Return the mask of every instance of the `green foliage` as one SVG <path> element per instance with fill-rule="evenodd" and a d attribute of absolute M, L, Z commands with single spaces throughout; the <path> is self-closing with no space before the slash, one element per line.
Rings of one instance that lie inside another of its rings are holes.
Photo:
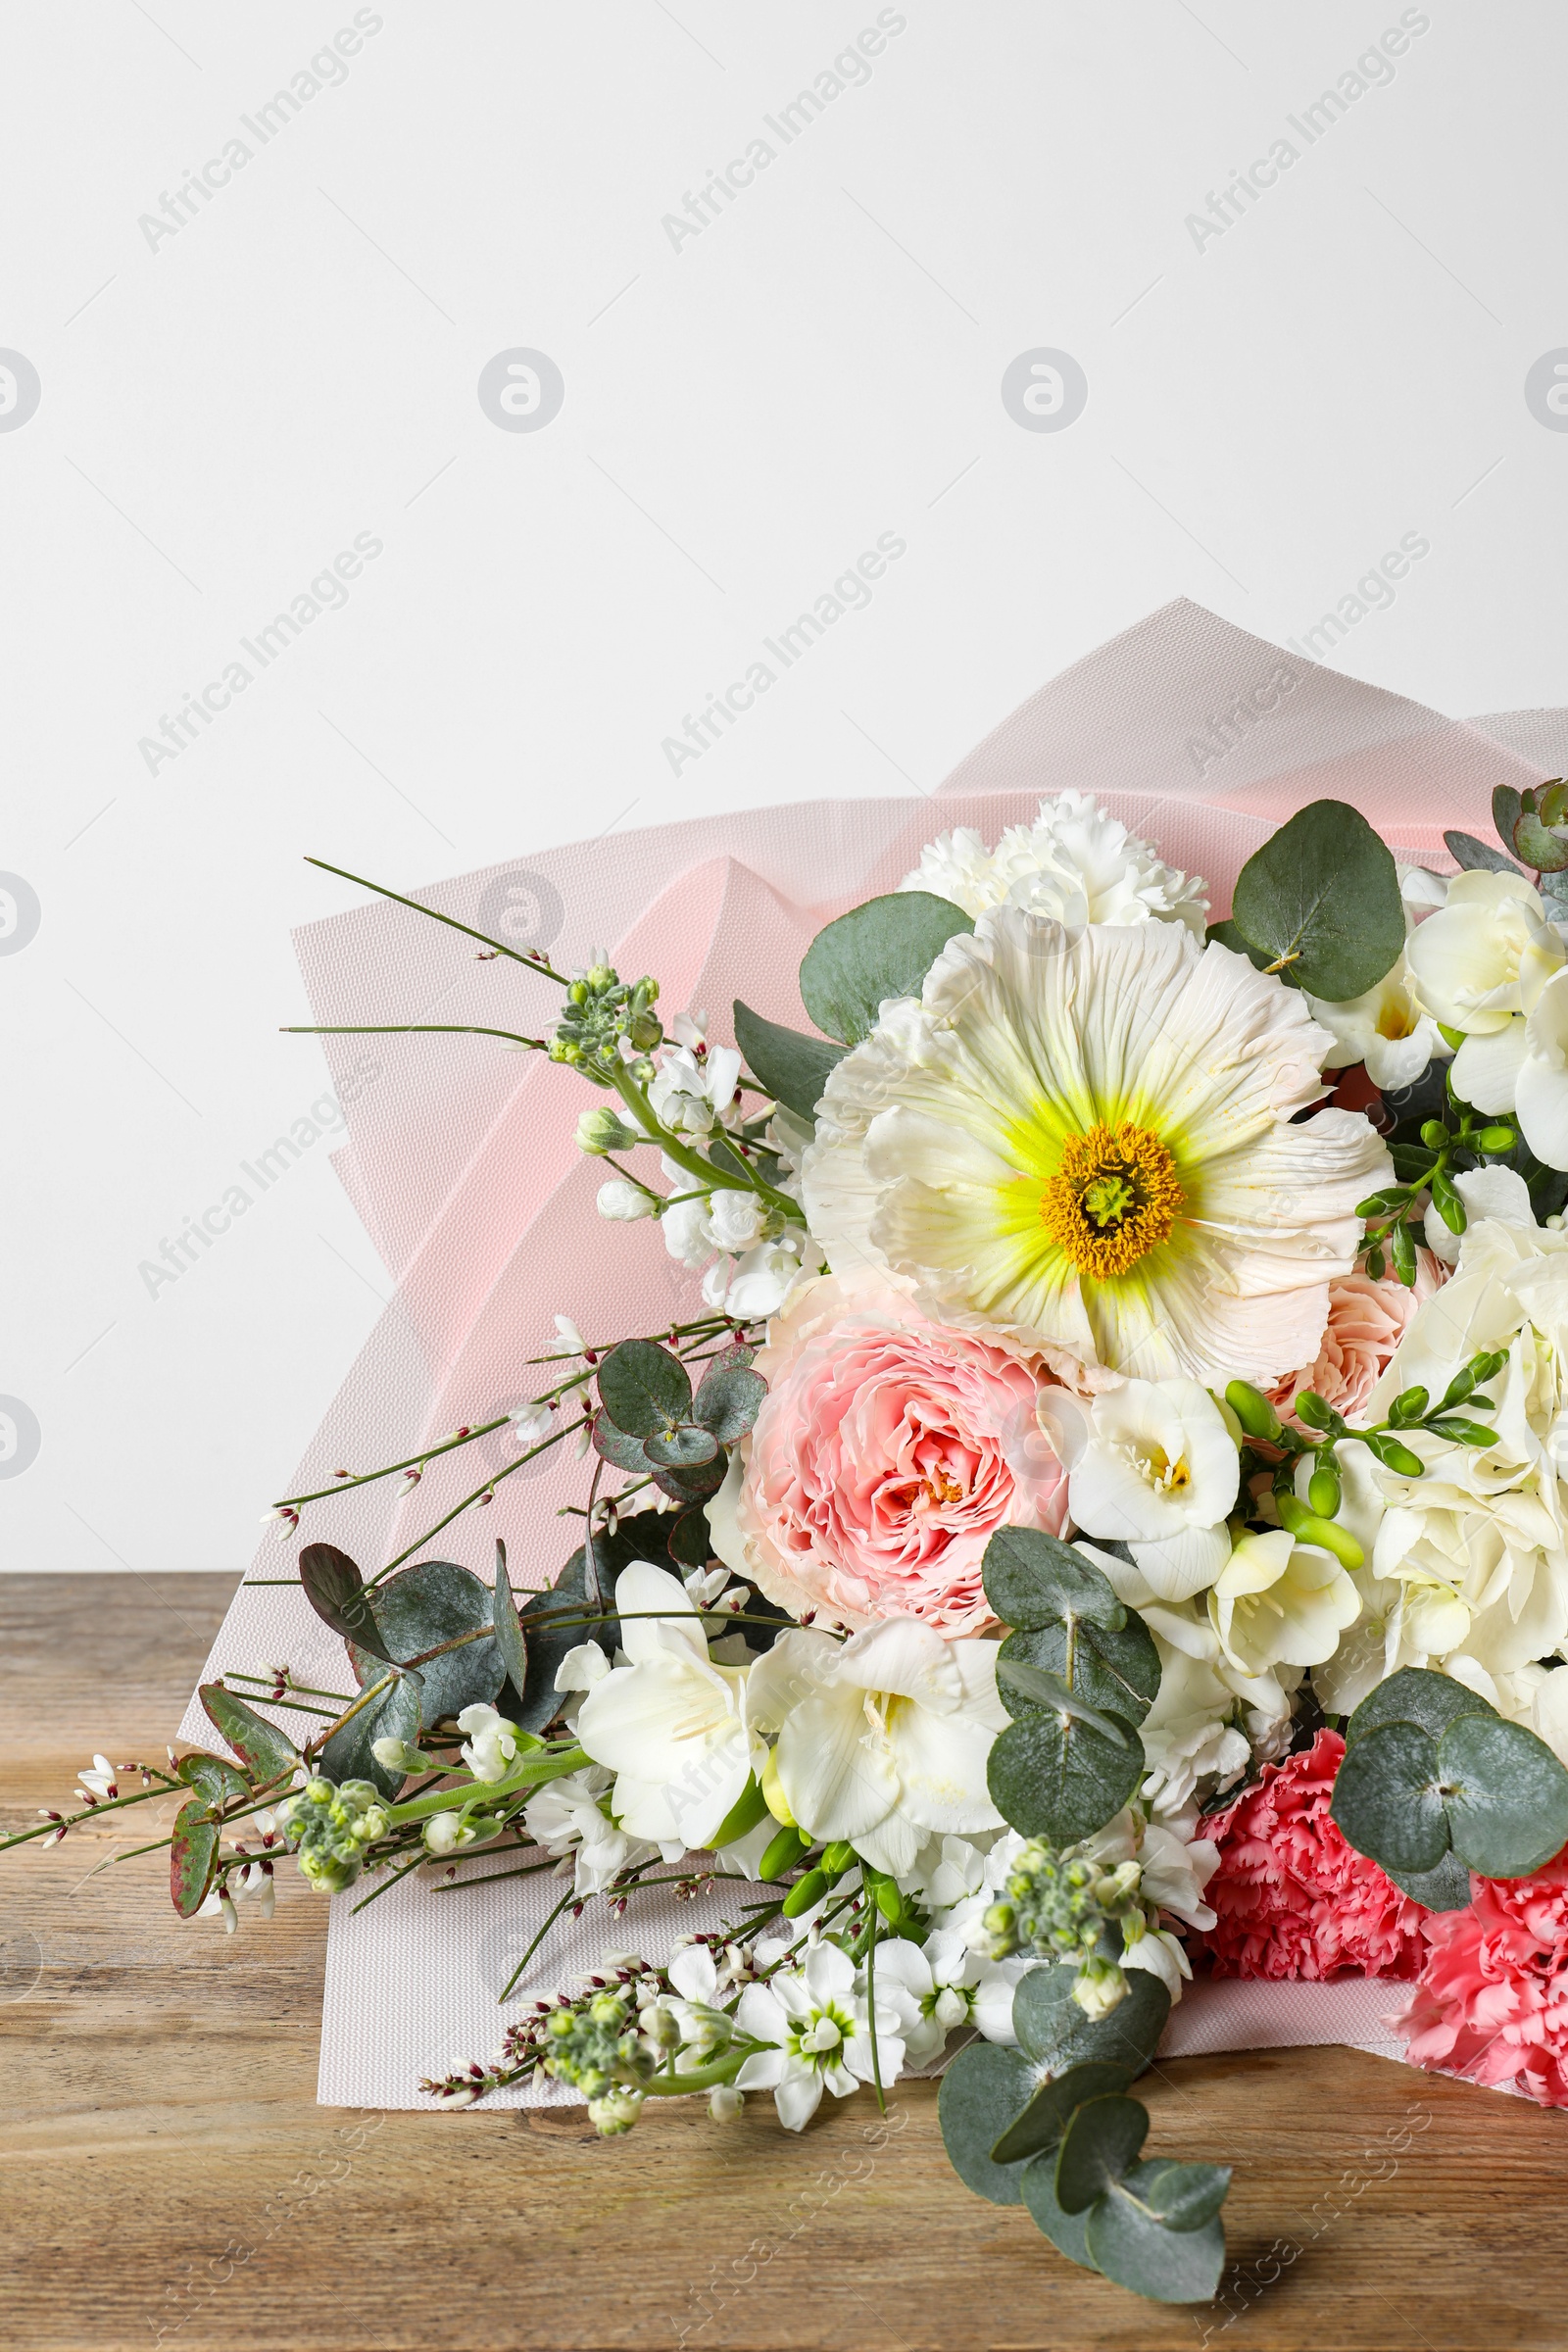
<path fill-rule="evenodd" d="M 1519 1878 L 1541 1867 L 1568 1841 L 1568 1773 L 1538 1736 L 1483 1706 L 1462 1704 L 1456 1687 L 1424 1670 L 1407 1670 L 1383 1689 L 1403 1686 L 1383 1706 L 1403 1706 L 1406 1715 L 1364 1718 L 1367 1700 L 1351 1719 L 1350 1738 L 1336 1782 L 1332 1812 L 1345 1837 L 1405 1885 L 1426 1874 L 1444 1895 L 1457 1891 L 1456 1873 L 1443 1868 L 1446 1855 L 1483 1878 Z"/>
<path fill-rule="evenodd" d="M 1088 2101 L 1123 2091 L 1133 2078 L 1129 2068 L 1109 2061 L 1088 2060 L 1076 2064 L 1035 2088 L 1027 2104 L 999 2136 L 990 2152 L 999 2165 L 1017 2161 L 1058 2145 L 1076 2109 Z"/>
<path fill-rule="evenodd" d="M 1109 2190 L 1139 2157 L 1150 2129 L 1150 2116 L 1141 2103 L 1119 2093 L 1108 2093 L 1080 2105 L 1070 2118 L 1057 2150 L 1054 2182 L 1056 2200 L 1065 2213 L 1080 2214 Z"/>
<path fill-rule="evenodd" d="M 827 925 L 811 942 L 800 969 L 801 998 L 810 1018 L 825 1035 L 853 1048 L 873 1029 L 885 1001 L 919 996 L 926 973 L 953 936 L 974 931 L 973 919 L 949 901 L 917 890 L 875 898 Z"/>
<path fill-rule="evenodd" d="M 299 1557 L 300 1582 L 313 1608 L 341 1638 L 386 1662 L 392 1662 L 372 1612 L 370 1596 L 365 1587 L 361 1571 L 351 1557 L 334 1545 L 318 1543 L 304 1546 Z"/>
<path fill-rule="evenodd" d="M 1559 872 L 1568 867 L 1568 788 L 1560 779 L 1536 790 L 1527 788 L 1519 797 L 1520 805 L 1507 838 L 1526 866 L 1541 873 Z"/>
<path fill-rule="evenodd" d="M 710 1364 L 694 1398 L 687 1367 L 668 1349 L 649 1341 L 633 1340 L 609 1351 L 598 1371 L 602 1407 L 593 1424 L 593 1445 L 602 1457 L 633 1475 L 650 1475 L 660 1490 L 678 1501 L 699 1502 L 721 1487 L 728 1466 L 725 1449 L 752 1426 L 766 1395 L 766 1383 L 749 1367 L 755 1350 L 742 1346 L 724 1349 Z"/>
<path fill-rule="evenodd" d="M 171 1842 L 171 1895 L 175 1912 L 182 1918 L 192 1917 L 206 1899 L 216 1875 L 220 1838 L 219 1828 L 208 1816 L 204 1805 L 194 1801 L 186 1804 L 177 1815 Z"/>
<path fill-rule="evenodd" d="M 327 1739 L 319 1754 L 323 1774 L 336 1783 L 368 1782 L 385 1797 L 395 1797 L 405 1777 L 396 1769 L 383 1766 L 373 1755 L 372 1742 L 383 1738 L 394 1738 L 414 1745 L 422 1725 L 420 1675 L 409 1674 L 392 1680 L 385 1690 L 371 1699 Z"/>
<path fill-rule="evenodd" d="M 1274 959 L 1267 951 L 1253 947 L 1246 938 L 1233 918 L 1207 925 L 1204 944 L 1219 944 L 1236 953 L 1246 956 L 1256 969 L 1266 972 Z M 1274 975 L 1288 987 L 1300 987 L 1293 968 L 1289 965 Z"/>
<path fill-rule="evenodd" d="M 1168 2168 L 1146 2162 L 1135 2167 L 1088 2211 L 1085 2232 L 1087 2247 L 1098 2268 L 1113 2281 L 1152 2301 L 1189 2304 L 1212 2299 L 1224 2268 L 1225 2246 L 1222 2223 L 1215 2217 L 1197 2229 L 1183 2229 L 1164 2221 L 1152 2202 Z"/>
<path fill-rule="evenodd" d="M 1486 1699 L 1452 1678 L 1433 1670 L 1403 1667 L 1373 1689 L 1350 1715 L 1344 1734 L 1348 1746 L 1384 1724 L 1400 1721 L 1417 1724 L 1434 1739 L 1440 1739 L 1453 1721 L 1467 1713 L 1494 1715 L 1497 1712 Z"/>
<path fill-rule="evenodd" d="M 369 1592 L 378 1629 L 395 1664 L 419 1666 L 423 1728 L 428 1730 L 471 1703 L 493 1703 L 508 1671 L 494 1630 L 492 1591 L 467 1569 L 453 1562 L 425 1561 L 402 1570 Z M 362 1688 L 379 1680 L 378 1652 L 367 1657 L 356 1643 L 349 1652 Z M 462 1644 L 420 1663 L 429 1651 L 466 1637 Z"/>
<path fill-rule="evenodd" d="M 607 1353 L 597 1370 L 600 1398 L 617 1430 L 640 1440 L 684 1421 L 692 1401 L 691 1377 L 674 1353 L 650 1341 L 635 1339 L 622 1342 Z"/>
<path fill-rule="evenodd" d="M 1309 805 L 1282 826 L 1243 867 L 1233 898 L 1233 920 L 1249 944 L 1291 971 L 1301 988 L 1328 1002 L 1340 1002 L 1361 996 L 1382 978 L 1404 951 L 1405 924 L 1395 860 L 1372 827 L 1348 804 L 1327 800 Z"/>
<path fill-rule="evenodd" d="M 1014 1722 L 999 1735 L 990 1752 L 987 1775 L 990 1796 L 1008 1824 L 1028 1837 L 1045 1837 L 1054 1844 L 1068 1844 L 1092 1835 L 1121 1809 L 1135 1791 L 1147 1768 L 1143 1744 L 1131 1723 L 1121 1723 L 1119 1743 L 1066 1715 L 1036 1713 Z"/>
<path fill-rule="evenodd" d="M 732 1007 L 736 1042 L 748 1070 L 776 1102 L 808 1125 L 814 1125 L 814 1115 L 832 1070 L 847 1051 L 844 1047 L 768 1021 L 737 1000 Z"/>
<path fill-rule="evenodd" d="M 520 1695 L 526 1687 L 527 1671 L 526 1643 L 509 1578 L 505 1544 L 498 1540 L 496 1546 L 496 1566 L 492 1599 L 492 1622 L 503 1670 L 514 1692 Z"/>
<path fill-rule="evenodd" d="M 193 1789 L 205 1810 L 219 1815 L 227 1804 L 247 1802 L 253 1792 L 249 1781 L 226 1761 L 201 1753 L 192 1753 L 182 1758 L 176 1767 L 178 1778 Z"/>
<path fill-rule="evenodd" d="M 944 2073 L 939 2089 L 939 2120 L 949 2159 L 964 2185 L 996 2205 L 1020 2203 L 1022 2164 L 1002 2165 L 993 2160 L 992 2149 L 1010 2124 L 1025 2109 L 1034 2086 L 1034 2069 L 1020 2051 L 1001 2045 L 977 2041 L 961 2049 Z"/>
<path fill-rule="evenodd" d="M 258 1715 L 246 1701 L 227 1690 L 221 1683 L 203 1685 L 198 1690 L 204 1709 L 217 1730 L 238 1756 L 241 1766 L 255 1784 L 263 1787 L 289 1773 L 299 1760 L 299 1750 L 281 1728 Z"/>
<path fill-rule="evenodd" d="M 1018 2043 L 1028 2057 L 1057 2076 L 1085 2061 L 1096 2060 L 1125 2067 L 1133 2080 L 1151 2065 L 1171 2010 L 1170 1994 L 1162 1981 L 1150 1970 L 1128 1969 L 1126 1995 L 1108 2014 L 1092 2020 L 1070 1995 L 1079 1971 L 1074 1965 L 1047 1964 L 1025 1973 L 1014 1991 L 1012 2021 Z"/>
<path fill-rule="evenodd" d="M 1102 1571 L 1074 1548 L 1039 1531 L 1026 1528 L 1004 1528 L 990 1539 L 982 1564 L 984 1591 L 993 1611 L 1004 1624 L 1029 1631 L 1070 1618 L 1092 1626 L 1120 1629 L 1128 1615 Z"/>
<path fill-rule="evenodd" d="M 1444 833 L 1445 844 L 1461 869 L 1521 873 L 1521 868 L 1510 858 L 1492 847 L 1461 831 L 1450 830 Z"/>

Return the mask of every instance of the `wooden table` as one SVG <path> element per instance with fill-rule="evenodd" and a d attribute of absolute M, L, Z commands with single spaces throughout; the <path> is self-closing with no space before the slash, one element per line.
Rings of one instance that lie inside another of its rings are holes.
<path fill-rule="evenodd" d="M 247 1920 L 236 1936 L 172 1917 L 160 1854 L 88 1877 L 106 1853 L 147 1836 L 151 1803 L 118 1825 L 0 1858 L 0 2338 L 9 2352 L 223 2347 L 225 2352 L 510 2347 L 863 2348 L 863 2352 L 1291 2347 L 1560 2347 L 1568 2344 L 1559 2235 L 1568 2217 L 1568 2118 L 1344 2050 L 1303 2050 L 1177 2062 L 1140 2086 L 1153 2114 L 1152 2145 L 1235 2163 L 1225 2304 L 1200 2311 L 1152 2307 L 1069 2267 L 1021 2215 L 971 2198 L 946 2167 L 929 2085 L 895 2091 L 884 2145 L 870 2097 L 832 2102 L 801 2138 L 780 2132 L 765 2097 L 721 2130 L 697 2102 L 669 2102 L 623 2139 L 600 2143 L 573 2115 L 350 2113 L 314 2104 L 325 1910 L 291 1874 L 270 1928 Z M 96 1747 L 117 1761 L 163 1750 L 233 1588 L 229 1577 L 0 1577 L 0 1820 L 9 1831 L 69 1796 L 74 1769 Z"/>

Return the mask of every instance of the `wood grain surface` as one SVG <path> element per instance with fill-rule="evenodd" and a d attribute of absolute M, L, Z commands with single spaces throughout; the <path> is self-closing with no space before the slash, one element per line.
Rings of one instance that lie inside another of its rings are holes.
<path fill-rule="evenodd" d="M 687 2346 L 695 2352 L 925 2352 L 1281 2347 L 1435 2348 L 1568 2346 L 1559 2234 L 1568 2221 L 1568 2117 L 1348 2051 L 1305 2049 L 1175 2062 L 1140 2085 L 1153 2118 L 1151 2147 L 1236 2165 L 1226 2216 L 1232 2261 L 1216 2307 L 1152 2308 L 1067 2265 L 1019 2211 L 991 2207 L 961 2190 L 944 2157 L 929 2085 L 897 2089 L 884 2127 L 868 2095 L 832 2102 L 803 2136 L 781 2132 L 765 2098 L 720 2129 L 698 2102 L 669 2102 L 623 2139 L 600 2143 L 573 2115 L 365 2113 L 315 2105 L 325 1907 L 290 1876 L 271 1926 L 180 1925 L 169 1908 L 161 1854 L 88 1877 L 107 1853 L 150 1836 L 153 1803 L 98 1831 L 0 1857 L 0 2341 L 8 2351 L 383 2352 Z M 69 1797 L 74 1768 L 97 1747 L 119 1762 L 163 1750 L 233 1588 L 227 1577 L 0 1577 L 0 1819 L 10 1831 Z"/>

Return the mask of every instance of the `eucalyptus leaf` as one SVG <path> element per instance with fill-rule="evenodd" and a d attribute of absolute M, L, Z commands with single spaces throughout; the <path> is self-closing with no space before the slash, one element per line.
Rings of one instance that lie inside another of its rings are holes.
<path fill-rule="evenodd" d="M 752 1428 L 767 1395 L 767 1383 L 759 1373 L 743 1367 L 722 1368 L 715 1364 L 708 1370 L 698 1389 L 691 1410 L 693 1419 L 724 1446 L 733 1445 Z"/>
<path fill-rule="evenodd" d="M 1231 2167 L 1210 2164 L 1156 2160 L 1143 2168 L 1140 2195 L 1167 2229 L 1183 2233 L 1201 2228 L 1216 2216 L 1225 2200 L 1232 2177 Z"/>
<path fill-rule="evenodd" d="M 1138 2166 L 1090 2210 L 1086 2230 L 1087 2250 L 1107 2278 L 1152 2300 L 1169 2303 L 1200 2302 L 1212 2299 L 1223 2271 L 1225 2255 L 1223 2227 L 1217 2218 L 1193 2230 L 1172 2230 L 1145 2207 L 1151 2177 L 1162 2168 L 1147 2162 Z"/>
<path fill-rule="evenodd" d="M 991 2150 L 1012 2120 L 1026 2108 L 1034 2085 L 1033 2070 L 1019 2051 L 1001 2045 L 977 2041 L 960 2050 L 942 2076 L 938 2097 L 939 2120 L 949 2160 L 966 2187 L 999 2206 L 1019 2203 L 1021 2163 L 1004 2166 L 993 2161 Z"/>
<path fill-rule="evenodd" d="M 691 1382 L 685 1367 L 669 1350 L 650 1341 L 635 1339 L 622 1342 L 608 1352 L 598 1367 L 599 1396 L 616 1428 L 630 1437 L 646 1438 L 687 1418 L 692 1400 Z"/>
<path fill-rule="evenodd" d="M 919 891 L 906 891 L 872 899 L 826 926 L 811 942 L 800 968 L 800 992 L 808 1016 L 825 1035 L 853 1048 L 875 1026 L 883 1002 L 918 997 L 930 967 L 955 934 L 974 932 L 974 919 L 950 901 Z"/>
<path fill-rule="evenodd" d="M 1499 785 L 1494 788 L 1491 804 L 1494 826 L 1500 841 L 1511 846 L 1514 827 L 1521 812 L 1522 801 L 1520 792 L 1515 788 Z"/>
<path fill-rule="evenodd" d="M 1014 1721 L 995 1740 L 987 1765 L 990 1796 L 1010 1826 L 1026 1837 L 1044 1836 L 1054 1845 L 1068 1844 L 1093 1834 L 1116 1814 L 1137 1788 L 1146 1768 L 1144 1746 L 1133 1724 L 1120 1719 L 1123 1742 L 1118 1746 L 1088 1726 L 1060 1714 L 1036 1712 Z"/>
<path fill-rule="evenodd" d="M 1364 1733 L 1346 1751 L 1336 1776 L 1331 1815 L 1351 1845 L 1377 1862 L 1401 1871 L 1430 1871 L 1439 1865 L 1449 1844 L 1449 1828 L 1439 1784 L 1439 1749 L 1429 1734 L 1414 1722 L 1394 1720 Z"/>
<path fill-rule="evenodd" d="M 257 1714 L 247 1702 L 219 1683 L 201 1686 L 199 1692 L 203 1707 L 217 1730 L 238 1756 L 241 1765 L 258 1785 L 266 1785 L 288 1774 L 299 1761 L 299 1751 L 284 1730 Z"/>
<path fill-rule="evenodd" d="M 650 1466 L 640 1438 L 628 1436 L 617 1428 L 607 1411 L 602 1408 L 593 1418 L 591 1440 L 595 1452 L 613 1466 L 633 1475 L 646 1474 Z"/>
<path fill-rule="evenodd" d="M 669 1527 L 667 1540 L 670 1555 L 681 1567 L 699 1569 L 705 1568 L 712 1557 L 711 1536 L 706 1512 L 695 1505 L 676 1516 Z"/>
<path fill-rule="evenodd" d="M 172 1901 L 180 1918 L 188 1918 L 197 1913 L 212 1887 L 219 1853 L 220 1834 L 218 1827 L 206 1817 L 205 1808 L 194 1801 L 184 1806 L 176 1817 L 172 1838 L 170 1868 Z"/>
<path fill-rule="evenodd" d="M 1521 798 L 1521 808 L 1511 829 L 1511 844 L 1528 868 L 1541 872 L 1556 872 L 1568 867 L 1568 832 L 1548 820 L 1543 804 L 1546 795 L 1528 790 Z"/>
<path fill-rule="evenodd" d="M 1020 2171 L 1022 2202 L 1042 2231 L 1058 2250 L 1078 2266 L 1094 2272 L 1098 2268 L 1088 2250 L 1085 2214 L 1065 2212 L 1057 2200 L 1054 2187 L 1055 2154 L 1048 2150 L 1027 2161 Z"/>
<path fill-rule="evenodd" d="M 843 1057 L 846 1047 L 767 1021 L 738 1000 L 733 1004 L 734 1032 L 746 1067 L 775 1101 L 808 1125 L 814 1125 L 814 1115 L 832 1070 Z"/>
<path fill-rule="evenodd" d="M 492 1621 L 498 1649 L 506 1677 L 519 1696 L 526 1687 L 526 1643 L 509 1578 L 505 1544 L 498 1540 L 496 1546 L 496 1566 L 492 1599 Z"/>
<path fill-rule="evenodd" d="M 1114 1745 L 1126 1744 L 1115 1719 L 1081 1701 L 1058 1675 L 1035 1666 L 1015 1656 L 1008 1658 L 999 1656 L 996 1669 L 998 1682 L 1031 1704 L 1060 1711 L 1089 1726 Z"/>
<path fill-rule="evenodd" d="M 425 1561 L 404 1569 L 374 1588 L 372 1595 L 379 1630 L 396 1663 L 407 1666 L 443 1644 L 467 1635 L 474 1638 L 420 1664 L 423 1727 L 427 1730 L 472 1703 L 493 1703 L 508 1671 L 493 1627 L 493 1592 L 470 1571 L 453 1562 Z M 350 1655 L 363 1689 L 380 1678 L 375 1661 L 351 1644 Z"/>
<path fill-rule="evenodd" d="M 1233 918 L 1207 925 L 1204 944 L 1219 944 L 1236 953 L 1246 956 L 1255 968 L 1265 972 L 1273 959 L 1267 952 L 1254 947 L 1247 940 Z M 1274 975 L 1288 986 L 1298 987 L 1293 968 L 1289 966 Z"/>
<path fill-rule="evenodd" d="M 660 1491 L 678 1502 L 687 1503 L 702 1500 L 717 1492 L 723 1484 L 727 1471 L 727 1458 L 720 1450 L 712 1461 L 682 1467 L 652 1466 L 653 1481 Z"/>
<path fill-rule="evenodd" d="M 1444 842 L 1461 869 L 1522 873 L 1516 862 L 1494 848 L 1461 831 L 1451 830 L 1444 832 Z"/>
<path fill-rule="evenodd" d="M 245 1801 L 253 1795 L 251 1786 L 244 1776 L 226 1761 L 206 1754 L 196 1753 L 184 1755 L 176 1768 L 179 1777 L 199 1797 L 207 1809 L 219 1812 L 225 1804 Z"/>
<path fill-rule="evenodd" d="M 301 1585 L 314 1610 L 341 1637 L 386 1662 L 391 1662 L 372 1611 L 371 1600 L 356 1561 L 334 1545 L 318 1543 L 304 1546 L 299 1557 Z"/>
<path fill-rule="evenodd" d="M 719 1452 L 717 1441 L 708 1429 L 692 1424 L 681 1424 L 667 1430 L 657 1431 L 642 1441 L 648 1464 L 668 1470 L 687 1470 L 699 1468 L 715 1460 Z"/>
<path fill-rule="evenodd" d="M 373 1741 L 386 1737 L 415 1744 L 422 1724 L 419 1674 L 410 1674 L 392 1679 L 385 1690 L 357 1711 L 341 1729 L 332 1733 L 319 1753 L 321 1772 L 335 1783 L 358 1779 L 369 1781 L 386 1797 L 395 1798 L 406 1776 L 381 1764 L 373 1755 Z"/>
<path fill-rule="evenodd" d="M 1568 1773 L 1545 1743 L 1524 1726 L 1495 1717 L 1472 1715 L 1453 1721 L 1438 1745 L 1438 1763 L 1446 1799 L 1449 1832 L 1454 1852 L 1479 1875 L 1490 1878 L 1526 1877 L 1556 1855 L 1568 1840 Z"/>
<path fill-rule="evenodd" d="M 1079 1970 L 1074 1964 L 1049 1963 L 1029 1970 L 1019 1981 L 1013 1995 L 1012 2024 L 1020 2048 L 1036 2063 L 1057 2076 L 1086 2061 L 1102 2061 L 1126 2069 L 1131 2080 L 1144 2073 L 1152 2061 L 1170 2012 L 1171 1996 L 1163 1983 L 1152 1970 L 1127 1969 L 1127 1992 L 1114 2008 L 1101 2018 L 1090 2018 L 1070 1995 Z"/>
<path fill-rule="evenodd" d="M 1074 1627 L 1072 1644 L 1073 1690 L 1079 1700 L 1101 1711 L 1142 1722 L 1158 1691 L 1162 1673 L 1157 1647 L 1141 1618 L 1128 1611 L 1126 1624 L 1118 1629 L 1081 1621 Z M 1024 1688 L 1012 1681 L 1011 1668 L 1027 1665 L 1062 1680 L 1067 1665 L 1068 1628 L 1058 1620 L 1044 1626 L 1006 1636 L 998 1653 L 999 1691 L 1012 1714 L 1026 1711 L 1031 1702 Z"/>
<path fill-rule="evenodd" d="M 1380 1865 L 1391 1882 L 1411 1899 L 1434 1913 L 1466 1909 L 1473 1897 L 1469 1869 L 1450 1848 L 1435 1868 L 1421 1872 L 1404 1872 L 1390 1868 L 1386 1862 Z"/>
<path fill-rule="evenodd" d="M 1057 2202 L 1066 2213 L 1083 2213 L 1120 2180 L 1139 2156 L 1150 2128 L 1150 2115 L 1140 2102 L 1121 2093 L 1108 2093 L 1080 2105 L 1069 2120 L 1056 2154 L 1054 2188 Z"/>
<path fill-rule="evenodd" d="M 993 2161 L 1004 2166 L 1057 2145 L 1075 2109 L 1093 2099 L 1124 2090 L 1131 2079 L 1128 2068 L 1104 2062 L 1086 2061 L 1040 2085 L 1019 2115 L 1005 2127 L 991 2150 Z"/>
<path fill-rule="evenodd" d="M 1338 1003 L 1361 996 L 1389 971 L 1404 951 L 1404 911 L 1394 858 L 1369 823 L 1348 804 L 1326 799 L 1309 805 L 1284 824 L 1243 867 L 1233 896 L 1233 917 L 1246 939 L 1275 962 L 1287 963 L 1301 988 L 1326 1001 Z"/>
<path fill-rule="evenodd" d="M 1402 1721 L 1419 1725 L 1434 1740 L 1440 1740 L 1455 1719 L 1470 1714 L 1495 1716 L 1496 1711 L 1487 1700 L 1456 1680 L 1434 1670 L 1404 1667 L 1374 1688 L 1353 1711 L 1344 1732 L 1348 1747 L 1384 1723 Z"/>
<path fill-rule="evenodd" d="M 554 1677 L 570 1649 L 594 1640 L 612 1656 L 618 1641 L 618 1620 L 607 1613 L 588 1623 L 586 1554 L 580 1545 L 568 1558 L 553 1588 L 533 1592 L 519 1612 L 528 1649 L 526 1681 L 521 1693 L 520 1729 L 537 1734 L 544 1730 L 565 1702 L 566 1694 L 556 1690 Z M 606 1612 L 612 1608 L 614 1584 L 622 1568 L 638 1560 L 675 1570 L 666 1548 L 669 1523 L 662 1515 L 640 1513 L 620 1522 L 612 1533 L 596 1533 L 594 1546 Z"/>
<path fill-rule="evenodd" d="M 1016 1629 L 1033 1630 L 1068 1616 L 1114 1630 L 1125 1624 L 1127 1612 L 1102 1571 L 1076 1549 L 1038 1530 L 1010 1526 L 998 1531 L 990 1540 L 981 1565 L 985 1594 L 993 1612 L 1003 1623 Z"/>

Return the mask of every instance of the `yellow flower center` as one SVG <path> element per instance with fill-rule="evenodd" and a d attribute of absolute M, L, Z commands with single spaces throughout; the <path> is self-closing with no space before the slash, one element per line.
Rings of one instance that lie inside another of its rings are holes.
<path fill-rule="evenodd" d="M 1171 1153 L 1152 1132 L 1126 1122 L 1113 1131 L 1102 1124 L 1066 1140 L 1058 1172 L 1044 1187 L 1039 1214 L 1048 1233 L 1080 1271 L 1102 1282 L 1126 1273 L 1168 1236 L 1185 1200 Z"/>

